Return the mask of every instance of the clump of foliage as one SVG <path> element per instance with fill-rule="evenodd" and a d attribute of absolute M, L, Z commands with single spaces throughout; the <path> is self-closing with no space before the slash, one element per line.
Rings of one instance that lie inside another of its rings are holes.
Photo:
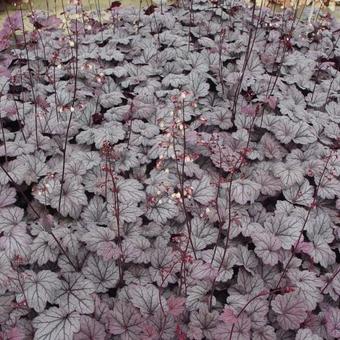
<path fill-rule="evenodd" d="M 178 7 L 121 8 L 115 1 L 106 12 L 85 13 L 78 2 L 64 11 L 65 20 L 37 11 L 30 14 L 33 30 L 26 29 L 21 11 L 7 18 L 1 31 L 0 102 L 0 313 L 1 337 L 5 339 L 67 340 L 142 339 L 221 339 L 225 340 L 330 339 L 340 338 L 340 267 L 336 264 L 339 259 L 340 159 L 339 145 L 340 101 L 340 24 L 323 14 L 311 25 L 304 23 L 291 9 L 280 13 L 244 4 L 220 4 L 197 0 L 188 2 Z"/>

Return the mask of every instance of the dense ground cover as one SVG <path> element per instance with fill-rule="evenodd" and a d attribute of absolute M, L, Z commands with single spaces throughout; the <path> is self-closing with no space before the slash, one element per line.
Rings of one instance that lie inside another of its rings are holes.
<path fill-rule="evenodd" d="M 289 9 L 280 14 L 244 4 L 219 6 L 205 1 L 193 1 L 177 7 L 120 8 L 118 1 L 111 4 L 109 20 L 81 11 L 78 4 L 67 9 L 65 22 L 37 10 L 30 19 L 35 30 L 28 32 L 23 25 L 20 11 L 6 20 L 1 32 L 0 101 L 0 313 L 1 337 L 5 339 L 236 339 L 240 340 L 305 339 L 334 339 L 340 337 L 340 268 L 336 263 L 339 258 L 340 159 L 339 144 L 340 102 L 340 25 L 329 16 L 321 16 L 311 25 L 304 23 Z"/>

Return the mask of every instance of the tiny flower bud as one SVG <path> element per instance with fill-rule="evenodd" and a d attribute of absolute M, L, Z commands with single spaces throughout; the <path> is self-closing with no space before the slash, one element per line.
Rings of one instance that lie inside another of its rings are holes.
<path fill-rule="evenodd" d="M 185 99 L 187 94 L 185 93 L 187 92 L 182 92 L 180 95 L 180 97 L 183 101 Z"/>

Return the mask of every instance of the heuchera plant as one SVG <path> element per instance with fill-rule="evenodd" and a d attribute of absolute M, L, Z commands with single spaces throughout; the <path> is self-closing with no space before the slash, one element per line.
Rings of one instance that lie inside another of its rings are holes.
<path fill-rule="evenodd" d="M 29 16 L 33 29 L 28 29 L 23 10 L 7 17 L 1 31 L 0 104 L 0 309 L 1 339 L 69 340 L 140 339 L 214 339 L 218 340 L 335 339 L 340 338 L 340 267 L 336 264 L 340 257 L 339 211 L 340 207 L 340 26 L 331 16 L 320 14 L 311 26 L 290 9 L 279 13 L 253 5 L 197 1 L 184 2 L 178 7 L 122 8 L 117 0 L 105 11 L 85 12 L 78 2 L 65 9 L 61 19 L 48 13 L 33 10 Z"/>

